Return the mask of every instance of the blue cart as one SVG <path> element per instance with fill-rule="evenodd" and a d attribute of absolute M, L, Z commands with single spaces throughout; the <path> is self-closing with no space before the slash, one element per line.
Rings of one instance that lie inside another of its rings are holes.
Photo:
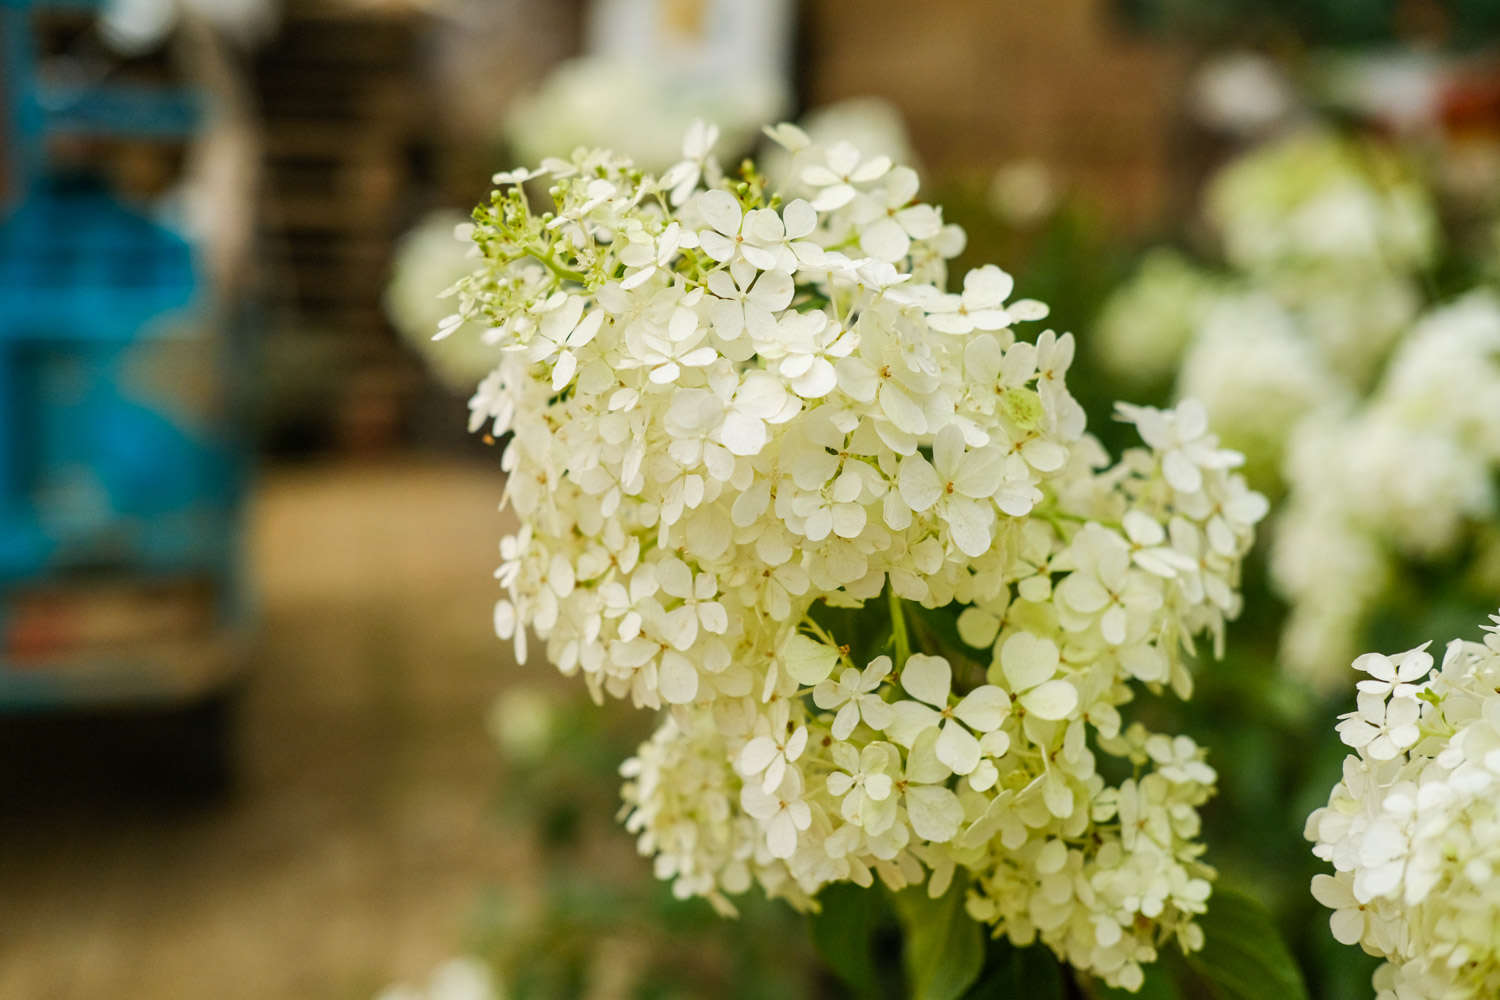
<path fill-rule="evenodd" d="M 214 299 L 185 237 L 116 199 L 97 176 L 48 163 L 49 143 L 60 136 L 118 134 L 183 141 L 198 122 L 199 99 L 192 91 L 126 86 L 47 87 L 38 68 L 33 19 L 46 8 L 91 8 L 99 3 L 0 0 L 8 163 L 14 196 L 0 217 L 0 714 L 39 713 L 64 709 L 177 708 L 203 711 L 218 721 L 246 661 L 249 619 L 239 550 L 248 448 L 243 433 L 243 312 Z"/>

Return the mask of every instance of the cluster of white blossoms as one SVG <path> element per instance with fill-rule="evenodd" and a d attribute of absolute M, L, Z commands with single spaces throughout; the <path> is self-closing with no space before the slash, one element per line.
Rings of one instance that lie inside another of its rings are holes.
<path fill-rule="evenodd" d="M 1378 1000 L 1477 1000 L 1500 995 L 1500 733 L 1500 616 L 1493 616 L 1483 643 L 1452 641 L 1437 672 L 1425 645 L 1394 656 L 1365 654 L 1353 665 L 1369 676 L 1358 683 L 1357 709 L 1341 717 L 1337 731 L 1352 750 L 1327 805 L 1310 816 L 1305 832 L 1318 857 L 1333 864 L 1335 874 L 1314 877 L 1312 894 L 1332 910 L 1331 925 L 1335 938 L 1386 959 L 1373 978 Z"/>
<path fill-rule="evenodd" d="M 1348 662 L 1362 627 L 1404 566 L 1440 564 L 1495 533 L 1495 477 L 1500 459 L 1500 297 L 1479 290 L 1428 314 L 1402 342 L 1370 396 L 1357 406 L 1330 406 L 1300 427 L 1292 442 L 1286 468 L 1288 499 L 1278 518 L 1271 558 L 1271 581 L 1292 606 L 1282 643 L 1283 662 L 1324 688 L 1346 684 L 1344 671 L 1329 666 Z"/>
<path fill-rule="evenodd" d="M 1309 131 L 1266 145 L 1233 162 L 1214 178 L 1206 198 L 1206 215 L 1220 241 L 1227 270 L 1209 271 L 1170 251 L 1157 251 L 1104 307 L 1097 346 L 1104 365 L 1130 383 L 1163 382 L 1175 371 L 1178 397 L 1203 399 L 1225 444 L 1247 455 L 1247 477 L 1261 489 L 1277 490 L 1287 443 L 1307 417 L 1322 406 L 1364 393 L 1422 305 L 1417 273 L 1432 262 L 1436 249 L 1436 216 L 1427 194 L 1395 156 L 1379 146 Z"/>
<path fill-rule="evenodd" d="M 1100 358 L 1113 370 L 1138 382 L 1159 380 L 1177 364 L 1176 394 L 1206 400 L 1210 421 L 1227 445 L 1246 455 L 1245 475 L 1252 484 L 1279 498 L 1269 568 L 1272 588 L 1290 606 L 1279 658 L 1286 667 L 1325 692 L 1341 689 L 1364 627 L 1408 566 L 1441 568 L 1463 550 L 1500 551 L 1500 532 L 1485 526 L 1496 510 L 1495 475 L 1500 456 L 1500 300 L 1484 290 L 1424 312 L 1417 276 L 1437 255 L 1436 215 L 1421 185 L 1389 150 L 1367 143 L 1307 132 L 1270 144 L 1233 163 L 1214 180 L 1207 197 L 1209 218 L 1221 237 L 1228 271 L 1214 273 L 1162 250 L 1106 305 L 1101 324 Z"/>
<path fill-rule="evenodd" d="M 471 400 L 472 429 L 512 435 L 501 460 L 521 529 L 503 542 L 495 626 L 524 659 L 528 626 L 564 674 L 579 675 L 592 693 L 665 710 L 659 729 L 624 766 L 625 824 L 680 896 L 704 896 L 722 910 L 753 884 L 808 909 L 822 886 L 844 880 L 945 893 L 962 870 L 969 912 L 1020 944 L 1040 940 L 1072 965 L 1133 989 L 1164 942 L 1196 948 L 1213 871 L 1201 862 L 1198 810 L 1216 777 L 1194 742 L 1123 724 L 1119 709 L 1140 685 L 1189 692 L 1184 653 L 1239 612 L 1239 566 L 1267 504 L 1234 471 L 1241 457 L 1218 447 L 1200 406 L 1119 409 L 1146 442 L 1111 466 L 1064 383 L 1075 341 L 1051 331 L 1020 340 L 1013 327 L 1047 315 L 1040 302 L 1012 299 L 1012 278 L 992 265 L 965 274 L 961 292 L 946 292 L 946 266 L 965 238 L 917 195 L 915 172 L 845 143 L 816 147 L 794 126 L 769 130 L 800 164 L 792 185 L 772 194 L 752 167 L 720 181 L 707 126 L 690 130 L 683 160 L 656 178 L 610 152 L 590 151 L 504 175 L 472 231 L 484 263 L 459 289 L 460 311 L 443 329 L 475 319 L 500 346 L 499 363 Z M 521 185 L 534 177 L 549 201 L 537 211 Z M 1129 778 L 1112 785 L 1097 767 L 1102 754 Z"/>

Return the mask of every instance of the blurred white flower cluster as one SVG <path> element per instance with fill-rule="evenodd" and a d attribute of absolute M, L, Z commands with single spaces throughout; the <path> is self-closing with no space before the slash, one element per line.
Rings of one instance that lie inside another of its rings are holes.
<path fill-rule="evenodd" d="M 1386 959 L 1374 977 L 1377 1000 L 1475 1000 L 1500 994 L 1500 806 L 1500 616 L 1493 616 L 1483 644 L 1456 640 L 1447 647 L 1440 670 L 1429 675 L 1434 660 L 1424 646 L 1393 656 L 1365 654 L 1353 666 L 1369 676 L 1360 683 L 1356 710 L 1341 717 L 1338 732 L 1352 750 L 1327 806 L 1312 813 L 1305 830 L 1317 856 L 1333 865 L 1336 873 L 1313 878 L 1312 893 L 1333 911 L 1331 926 L 1335 938 Z"/>
<path fill-rule="evenodd" d="M 467 237 L 470 227 L 466 218 L 457 211 L 433 211 L 400 238 L 393 257 L 390 280 L 384 294 L 385 311 L 393 327 L 422 358 L 441 382 L 453 389 L 468 389 L 494 367 L 495 349 L 480 329 L 467 329 L 439 345 L 433 341 L 433 333 L 453 308 L 447 297 L 455 284 L 473 270 L 478 251 Z"/>
<path fill-rule="evenodd" d="M 1293 436 L 1286 466 L 1289 496 L 1278 518 L 1271 559 L 1272 582 L 1293 606 L 1283 636 L 1284 662 L 1325 687 L 1341 683 L 1346 674 L 1327 665 L 1346 663 L 1367 617 L 1404 566 L 1455 557 L 1477 532 L 1494 534 L 1495 476 L 1500 467 L 1500 298 L 1480 290 L 1428 314 L 1401 343 L 1371 394 L 1358 407 L 1330 408 L 1304 423 Z"/>
<path fill-rule="evenodd" d="M 496 981 L 487 966 L 478 959 L 465 956 L 451 959 L 436 967 L 424 987 L 417 987 L 402 983 L 389 986 L 378 994 L 374 1000 L 504 1000 L 505 992 Z"/>
<path fill-rule="evenodd" d="M 1389 151 L 1368 143 L 1303 132 L 1249 154 L 1214 179 L 1207 211 L 1222 239 L 1229 272 L 1216 274 L 1171 251 L 1157 250 L 1107 305 L 1101 323 L 1100 359 L 1118 375 L 1151 382 L 1178 366 L 1177 394 L 1204 400 L 1224 443 L 1247 455 L 1246 475 L 1255 486 L 1286 497 L 1271 538 L 1270 583 L 1292 607 L 1282 637 L 1281 662 L 1323 689 L 1337 689 L 1371 615 L 1406 567 L 1456 557 L 1495 510 L 1494 479 L 1500 452 L 1500 300 L 1482 291 L 1425 313 L 1417 277 L 1437 253 L 1436 216 L 1422 186 Z"/>
<path fill-rule="evenodd" d="M 945 894 L 961 870 L 969 912 L 1022 944 L 1040 939 L 1072 965 L 1133 989 L 1164 941 L 1195 949 L 1213 871 L 1201 863 L 1198 810 L 1216 780 L 1195 743 L 1121 723 L 1137 683 L 1189 693 L 1182 651 L 1238 613 L 1240 564 L 1267 504 L 1233 471 L 1241 457 L 1218 447 L 1201 407 L 1119 409 L 1147 442 L 1111 467 L 1064 383 L 1075 345 L 1069 333 L 1018 340 L 1012 327 L 1047 315 L 1040 302 L 1012 299 L 1012 278 L 992 265 L 965 274 L 961 293 L 946 292 L 946 265 L 965 237 L 916 196 L 915 172 L 845 143 L 816 147 L 793 125 L 770 130 L 799 163 L 793 184 L 773 194 L 752 167 L 725 181 L 711 156 L 713 128 L 695 124 L 678 163 L 658 179 L 611 152 L 585 151 L 505 174 L 471 234 L 485 262 L 459 289 L 460 310 L 442 329 L 473 320 L 493 331 L 501 360 L 471 400 L 471 428 L 512 435 L 502 460 L 521 530 L 503 541 L 495 626 L 524 659 L 528 626 L 563 673 L 580 675 L 592 693 L 668 710 L 655 734 L 624 767 L 627 826 L 680 896 L 704 896 L 722 910 L 753 885 L 810 909 L 821 886 L 844 880 Z M 1111 786 L 1095 767 L 1098 753 L 1121 759 L 1134 776 Z M 534 210 L 521 183 L 548 184 L 549 205 Z"/>
<path fill-rule="evenodd" d="M 695 119 L 706 117 L 719 123 L 726 144 L 737 151 L 751 147 L 761 123 L 781 114 L 790 102 L 784 83 L 770 76 L 739 74 L 726 80 L 695 75 L 690 84 L 673 68 L 599 55 L 575 58 L 556 67 L 533 92 L 516 100 L 506 116 L 503 134 L 520 160 L 534 162 L 548 156 L 565 155 L 581 145 L 600 145 L 629 157 L 644 169 L 662 170 L 676 161 L 682 135 Z"/>
<path fill-rule="evenodd" d="M 1274 488 L 1288 437 L 1303 417 L 1325 402 L 1363 393 L 1422 305 L 1416 274 L 1436 253 L 1436 215 L 1424 188 L 1394 155 L 1377 146 L 1319 132 L 1304 132 L 1265 145 L 1229 165 L 1212 182 L 1207 197 L 1206 214 L 1220 240 L 1228 271 L 1205 270 L 1174 251 L 1157 250 L 1105 307 L 1099 327 L 1099 357 L 1118 377 L 1139 384 L 1165 381 L 1178 366 L 1177 395 L 1203 399 L 1225 443 L 1247 455 L 1247 473 L 1255 484 Z"/>

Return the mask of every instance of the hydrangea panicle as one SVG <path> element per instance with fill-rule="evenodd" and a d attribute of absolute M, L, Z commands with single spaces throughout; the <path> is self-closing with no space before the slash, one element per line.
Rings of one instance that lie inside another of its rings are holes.
<path fill-rule="evenodd" d="M 1329 922 L 1335 939 L 1386 959 L 1373 978 L 1377 1000 L 1475 1000 L 1500 994 L 1500 810 L 1500 617 L 1495 615 L 1482 643 L 1454 640 L 1447 647 L 1437 671 L 1425 646 L 1392 656 L 1365 654 L 1353 666 L 1369 676 L 1358 683 L 1358 705 L 1338 725 L 1339 736 L 1352 750 L 1327 804 L 1310 815 L 1305 829 L 1316 856 L 1332 864 L 1335 872 L 1314 877 L 1312 895 L 1333 911 Z"/>
<path fill-rule="evenodd" d="M 1039 940 L 1072 965 L 1134 990 L 1164 941 L 1196 948 L 1213 870 L 1202 864 L 1197 809 L 1213 791 L 1214 774 L 1193 742 L 1122 725 L 1119 709 L 1140 684 L 1189 692 L 1184 653 L 1239 612 L 1239 567 L 1266 504 L 1236 474 L 1239 455 L 1219 448 L 1199 407 L 1120 409 L 1147 442 L 1110 466 L 1065 384 L 1074 340 L 1049 330 L 1022 340 L 1016 327 L 1046 317 L 1045 305 L 1012 297 L 1013 279 L 993 265 L 969 272 L 950 294 L 945 264 L 963 248 L 963 234 L 916 197 L 915 173 L 843 142 L 826 149 L 788 125 L 767 132 L 796 154 L 799 172 L 778 192 L 750 165 L 725 180 L 698 128 L 685 148 L 689 158 L 659 179 L 608 152 L 583 150 L 545 165 L 546 199 L 538 209 L 519 185 L 502 186 L 475 214 L 473 237 L 484 263 L 459 289 L 460 314 L 494 332 L 498 364 L 471 399 L 472 426 L 510 437 L 501 461 L 521 530 L 503 543 L 496 630 L 523 648 L 528 628 L 563 672 L 579 676 L 593 694 L 665 711 L 659 729 L 623 767 L 626 826 L 679 896 L 703 896 L 725 913 L 751 885 L 806 909 L 832 881 L 945 890 L 965 870 L 968 913 L 1020 944 Z M 828 608 L 874 614 L 882 635 L 836 634 Z M 940 609 L 955 616 L 964 645 L 945 649 L 920 622 Z M 1096 766 L 1101 754 L 1130 762 L 1136 777 L 1111 787 Z"/>

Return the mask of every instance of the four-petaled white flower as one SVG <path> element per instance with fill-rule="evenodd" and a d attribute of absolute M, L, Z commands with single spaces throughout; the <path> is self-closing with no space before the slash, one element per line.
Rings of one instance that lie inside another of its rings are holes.
<path fill-rule="evenodd" d="M 789 858 L 796 850 L 799 833 L 808 829 L 811 824 L 811 808 L 803 796 L 803 780 L 797 770 L 787 769 L 778 783 L 768 790 L 761 784 L 746 782 L 741 791 L 741 805 L 747 814 L 761 823 L 765 831 L 765 842 L 773 858 Z"/>
<path fill-rule="evenodd" d="M 1160 452 L 1164 477 L 1172 487 L 1184 493 L 1195 493 L 1202 488 L 1204 470 L 1233 468 L 1242 463 L 1242 457 L 1237 453 L 1220 449 L 1215 438 L 1209 433 L 1207 412 L 1199 401 L 1188 399 L 1179 404 L 1175 411 L 1168 412 L 1121 403 L 1117 405 L 1117 410 L 1123 418 L 1135 423 L 1145 441 Z"/>
<path fill-rule="evenodd" d="M 901 758 L 895 747 L 888 743 L 877 741 L 859 750 L 846 743 L 835 744 L 832 751 L 836 769 L 827 779 L 829 793 L 840 799 L 840 813 L 846 821 L 856 824 L 870 834 L 877 836 L 889 828 L 896 820 L 900 798 L 895 792 L 895 779 L 901 775 Z"/>
<path fill-rule="evenodd" d="M 710 313 L 715 331 L 725 342 L 734 342 L 747 332 L 756 341 L 774 339 L 777 323 L 776 314 L 790 305 L 794 291 L 791 275 L 781 271 L 759 272 L 746 261 L 736 259 L 728 271 L 716 271 L 709 275 L 707 284 L 714 297 L 710 305 Z M 755 352 L 752 345 L 747 344 L 737 352 L 747 358 Z"/>
<path fill-rule="evenodd" d="M 806 726 L 790 722 L 788 704 L 783 700 L 774 706 L 769 716 L 761 718 L 757 724 L 756 735 L 744 745 L 738 760 L 738 769 L 745 778 L 760 778 L 760 785 L 765 792 L 770 793 L 780 785 L 789 766 L 799 759 L 807 746 L 808 736 Z"/>
<path fill-rule="evenodd" d="M 706 172 L 714 172 L 717 168 L 712 164 L 711 152 L 719 137 L 719 130 L 716 125 L 696 119 L 686 132 L 681 150 L 683 158 L 663 175 L 660 181 L 660 187 L 668 190 L 671 204 L 675 206 L 682 206 L 695 190 Z"/>
<path fill-rule="evenodd" d="M 1013 277 L 991 264 L 969 272 L 964 278 L 964 289 L 961 295 L 946 295 L 927 305 L 928 323 L 934 330 L 951 334 L 966 334 L 975 331 L 997 331 L 1007 328 L 1014 320 L 1004 304 L 1014 288 Z"/>
<path fill-rule="evenodd" d="M 1057 677 L 1061 661 L 1059 648 L 1051 639 L 1038 637 L 1029 632 L 1019 631 L 1010 635 L 998 650 L 998 665 L 1000 673 L 1022 708 L 1041 719 L 1052 721 L 1067 718 L 1078 705 L 1078 690 L 1065 679 Z"/>
<path fill-rule="evenodd" d="M 988 684 L 977 687 L 950 706 L 952 691 L 952 669 L 946 658 L 914 653 L 901 668 L 901 686 L 916 700 L 903 700 L 893 705 L 893 717 L 886 730 L 896 742 L 911 748 L 927 731 L 936 730 L 935 751 L 938 759 L 956 774 L 967 775 L 975 770 L 983 754 L 998 755 L 1003 753 L 1008 739 L 1000 728 L 1010 711 L 1010 699 L 1001 688 Z"/>
<path fill-rule="evenodd" d="M 720 189 L 713 189 L 697 195 L 697 208 L 709 227 L 699 230 L 698 239 L 703 252 L 716 261 L 726 264 L 740 258 L 758 270 L 774 269 L 778 261 L 776 253 L 757 244 L 753 230 L 747 232 L 747 228 L 755 221 L 732 194 Z"/>
<path fill-rule="evenodd" d="M 909 455 L 902 460 L 898 480 L 901 499 L 917 514 L 933 509 L 947 526 L 955 546 L 967 556 L 979 556 L 989 549 L 996 512 L 991 500 L 1005 481 L 1005 463 L 1002 456 L 990 448 L 966 449 L 960 428 L 949 424 L 934 440 L 932 462 L 920 454 Z"/>
<path fill-rule="evenodd" d="M 884 681 L 891 674 L 892 662 L 888 655 L 872 659 L 862 672 L 850 667 L 842 671 L 836 680 L 830 679 L 820 682 L 813 690 L 813 702 L 821 709 L 837 712 L 830 730 L 836 740 L 846 740 L 861 721 L 874 730 L 883 730 L 891 723 L 891 706 L 880 697 L 879 692 Z"/>
<path fill-rule="evenodd" d="M 914 240 L 929 240 L 937 236 L 942 227 L 941 216 L 932 206 L 913 202 L 919 186 L 916 172 L 906 167 L 896 167 L 889 172 L 882 187 L 860 197 L 853 206 L 852 219 L 861 226 L 860 249 L 875 259 L 894 263 L 906 257 Z"/>
<path fill-rule="evenodd" d="M 1360 692 L 1379 697 L 1394 696 L 1403 698 L 1415 695 L 1418 690 L 1418 682 L 1431 670 L 1434 661 L 1427 649 L 1429 642 L 1402 653 L 1389 656 L 1376 653 L 1368 653 L 1356 658 L 1352 665 L 1354 669 L 1369 674 L 1371 679 L 1361 680 L 1355 685 Z"/>
<path fill-rule="evenodd" d="M 1354 749 L 1364 751 L 1371 759 L 1379 761 L 1391 760 L 1415 744 L 1420 737 L 1421 702 L 1411 695 L 1387 697 L 1377 693 L 1362 691 L 1357 695 L 1357 711 L 1342 715 L 1336 729 L 1344 743 Z"/>
<path fill-rule="evenodd" d="M 883 177 L 893 167 L 890 158 L 882 155 L 864 159 L 852 144 L 842 141 L 827 149 L 824 163 L 810 165 L 803 170 L 800 180 L 818 190 L 811 207 L 821 212 L 833 211 L 848 205 L 859 194 L 856 185 L 869 184 Z"/>

